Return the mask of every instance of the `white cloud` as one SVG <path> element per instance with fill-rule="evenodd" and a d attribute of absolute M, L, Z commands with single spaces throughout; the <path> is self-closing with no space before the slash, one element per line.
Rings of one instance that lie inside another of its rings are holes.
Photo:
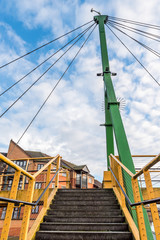
<path fill-rule="evenodd" d="M 67 160 L 79 164 L 87 164 L 92 174 L 102 180 L 103 171 L 106 167 L 105 146 L 105 130 L 98 125 L 104 122 L 104 114 L 101 110 L 101 100 L 103 96 L 103 81 L 101 77 L 96 77 L 96 73 L 102 71 L 99 47 L 98 29 L 93 34 L 93 38 L 87 44 L 72 67 L 71 72 L 67 73 L 38 117 L 21 142 L 21 146 L 25 149 L 36 150 L 40 150 L 52 155 L 59 153 Z M 117 72 L 117 76 L 113 80 L 117 97 L 125 97 L 127 105 L 122 115 L 132 154 L 155 154 L 159 152 L 159 135 L 160 129 L 159 118 L 160 98 L 158 86 L 139 65 L 127 51 L 107 30 L 107 38 L 110 61 L 111 71 Z M 123 1 L 118 0 L 114 1 L 103 1 L 99 2 L 91 0 L 82 2 L 78 1 L 54 1 L 54 7 L 52 1 L 37 0 L 33 1 L 11 0 L 6 8 L 15 10 L 18 20 L 22 22 L 26 29 L 47 29 L 49 33 L 47 37 L 51 34 L 58 36 L 92 19 L 94 15 L 89 11 L 92 7 L 104 14 L 113 15 L 119 17 L 131 19 L 143 22 L 151 22 L 160 25 L 158 17 L 159 7 L 158 1 L 143 2 L 138 0 L 132 2 L 127 0 Z M 70 53 L 68 58 L 62 59 L 57 65 L 58 71 L 55 67 L 43 78 L 40 81 L 14 108 L 14 109 L 1 119 L 0 129 L 1 133 L 0 138 L 0 142 L 7 147 L 10 139 L 17 140 L 59 78 L 78 49 L 77 47 Z M 26 42 L 9 25 L 1 22 L 0 27 L 4 29 L 6 35 L 1 30 L 0 41 L 0 64 L 4 63 L 26 51 L 28 47 Z M 31 57 L 26 60 L 19 61 L 17 65 L 12 65 L 1 73 L 7 79 L 6 83 L 10 84 L 9 79 L 13 82 L 46 58 L 55 48 L 47 53 L 43 50 L 40 57 L 36 60 Z M 159 63 L 157 58 L 152 56 L 144 51 L 133 42 L 122 36 L 122 39 L 151 72 L 157 79 L 159 76 Z M 7 106 L 22 92 L 44 71 L 45 67 L 41 67 L 38 71 L 27 78 L 24 85 L 20 85 L 18 89 L 14 88 L 9 98 L 9 102 L 6 103 L 7 98 L 3 97 L 4 102 L 0 107 L 1 112 Z M 51 64 L 57 57 L 53 57 L 49 62 Z M 6 85 L 4 82 L 0 88 L 5 89 Z M 38 42 L 44 41 L 44 39 L 39 39 Z M 60 43 L 64 44 L 63 40 Z"/>

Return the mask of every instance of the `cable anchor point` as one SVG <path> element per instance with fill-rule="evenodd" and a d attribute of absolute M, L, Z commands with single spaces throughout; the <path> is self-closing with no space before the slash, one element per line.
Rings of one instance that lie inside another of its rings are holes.
<path fill-rule="evenodd" d="M 92 8 L 91 11 L 91 12 L 95 12 L 99 15 L 101 15 L 101 13 L 97 11 Z"/>

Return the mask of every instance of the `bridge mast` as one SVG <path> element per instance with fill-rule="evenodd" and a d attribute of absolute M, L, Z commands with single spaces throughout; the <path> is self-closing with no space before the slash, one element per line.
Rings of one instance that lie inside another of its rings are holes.
<path fill-rule="evenodd" d="M 94 21 L 99 25 L 99 33 L 100 39 L 101 55 L 103 75 L 105 94 L 105 119 L 107 147 L 107 162 L 109 167 L 109 162 L 108 157 L 110 153 L 114 153 L 113 136 L 113 129 L 114 133 L 118 152 L 120 161 L 133 173 L 136 173 L 130 150 L 127 139 L 122 120 L 119 109 L 119 104 L 117 101 L 112 81 L 111 77 L 111 73 L 110 71 L 108 54 L 106 40 L 105 30 L 104 25 L 108 19 L 108 15 L 99 15 L 94 17 Z M 126 190 L 128 196 L 133 203 L 134 199 L 132 189 L 131 181 L 128 181 L 128 177 L 127 173 L 123 172 Z M 153 239 L 147 214 L 144 208 L 143 210 L 147 232 L 147 236 L 152 240 Z M 137 221 L 135 210 L 132 210 L 132 215 L 135 221 Z"/>

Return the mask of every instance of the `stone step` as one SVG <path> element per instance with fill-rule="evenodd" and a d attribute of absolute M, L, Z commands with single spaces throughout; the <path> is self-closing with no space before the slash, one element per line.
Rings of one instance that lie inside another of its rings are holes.
<path fill-rule="evenodd" d="M 55 200 L 68 201 L 72 200 L 76 201 L 80 200 L 79 201 L 83 200 L 84 202 L 84 200 L 89 201 L 109 201 L 113 202 L 117 201 L 115 197 L 113 196 L 100 196 L 98 195 L 92 196 L 84 195 L 86 196 L 81 195 L 77 196 L 71 196 L 73 195 L 69 196 L 57 195 L 55 198 Z"/>
<path fill-rule="evenodd" d="M 53 240 L 57 239 L 60 240 L 112 240 L 131 240 L 132 238 L 132 236 L 130 232 L 126 232 L 114 231 L 116 232 L 108 231 L 101 232 L 93 231 L 82 231 L 84 232 L 78 231 L 79 232 L 72 231 L 74 232 L 66 231 L 39 231 L 38 233 L 37 231 L 36 238 L 38 240 L 48 240 L 52 239 Z"/>
<path fill-rule="evenodd" d="M 132 240 L 132 234 L 128 230 L 128 224 L 125 223 L 125 218 L 121 214 L 120 207 L 115 197 L 112 189 L 59 189 L 54 200 L 52 202 L 46 216 L 44 217 L 44 221 L 40 226 L 40 230 L 36 234 L 36 240 L 47 240 L 51 239 L 62 240 L 101 240 L 106 239 L 111 240 Z"/>
<path fill-rule="evenodd" d="M 98 211 L 65 211 L 57 210 L 59 211 L 51 210 L 51 209 L 47 211 L 47 214 L 50 215 L 57 217 L 104 217 L 117 216 L 121 216 L 121 210 L 119 209 L 112 211 L 100 211 L 102 212 Z"/>
<path fill-rule="evenodd" d="M 53 199 L 52 204 L 58 205 L 62 205 L 66 206 L 70 205 L 73 206 L 78 205 L 85 206 L 83 205 L 91 206 L 95 206 L 99 205 L 101 206 L 105 206 L 113 204 L 117 204 L 117 201 L 115 200 L 112 201 L 112 203 L 106 200 L 106 201 L 90 200 L 84 200 L 80 201 L 76 200 L 78 201 L 70 200 L 66 201 L 60 200 L 54 200 Z"/>
<path fill-rule="evenodd" d="M 76 193 L 74 192 L 81 193 L 83 192 L 84 193 L 96 193 L 94 194 L 99 193 L 113 193 L 113 190 L 111 189 L 59 189 L 58 192 L 59 193 L 65 192 L 70 193 L 68 192 Z"/>
<path fill-rule="evenodd" d="M 119 205 L 118 204 L 106 205 L 101 206 L 95 205 L 89 205 L 91 206 L 83 205 L 70 205 L 66 206 L 68 205 L 63 205 L 51 204 L 50 207 L 50 209 L 57 210 L 66 211 L 64 210 L 69 211 L 76 211 L 74 210 L 81 211 L 106 211 L 104 212 L 111 210 L 120 209 Z"/>
<path fill-rule="evenodd" d="M 45 222 L 40 224 L 40 230 L 58 231 L 127 231 L 128 229 L 128 225 L 125 223 L 59 223 L 49 222 Z"/>
<path fill-rule="evenodd" d="M 77 196 L 108 196 L 115 197 L 114 193 L 112 192 L 97 192 L 96 194 L 93 192 L 58 192 L 58 195 L 57 193 L 56 197 L 59 196 L 74 196 L 72 197 Z"/>
<path fill-rule="evenodd" d="M 56 217 L 53 215 L 46 215 L 48 216 L 44 216 L 44 222 L 56 222 L 54 223 L 58 222 L 69 223 L 67 222 L 72 223 L 123 223 L 125 220 L 126 219 L 122 216 L 118 216 L 102 217 L 91 217 L 93 216 L 87 217 Z"/>

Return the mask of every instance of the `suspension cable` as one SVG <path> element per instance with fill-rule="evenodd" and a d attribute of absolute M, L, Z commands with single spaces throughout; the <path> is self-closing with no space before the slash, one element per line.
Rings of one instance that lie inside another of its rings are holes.
<path fill-rule="evenodd" d="M 1 93 L 0 92 L 0 96 L 2 96 L 4 94 L 9 90 L 20 82 L 24 79 L 30 74 L 33 72 L 46 62 L 50 59 L 60 51 L 68 45 L 74 40 L 82 34 L 87 30 L 91 28 L 89 27 L 91 27 L 95 24 L 93 24 L 87 28 L 80 33 L 74 38 L 58 50 L 51 55 L 46 59 L 38 65 L 24 76 L 9 87 Z"/>
<path fill-rule="evenodd" d="M 21 140 L 29 128 L 40 112 L 50 97 L 60 82 L 68 70 L 71 66 L 72 64 L 75 60 L 78 55 L 86 43 L 93 32 L 97 26 L 97 23 L 96 25 L 94 24 L 95 25 L 93 29 L 91 31 L 86 39 L 77 52 L 72 60 L 69 64 L 65 71 L 64 72 L 61 76 L 60 78 L 55 85 L 45 100 L 35 115 L 32 119 L 28 126 L 27 126 L 25 130 L 17 142 L 18 145 L 20 141 Z"/>
<path fill-rule="evenodd" d="M 122 41 L 114 32 L 108 25 L 106 25 L 109 29 L 115 36 L 122 44 L 130 53 L 136 60 L 144 69 L 156 83 L 160 86 L 160 84 L 153 76 L 147 69 L 138 59 L 131 51 Z"/>
<path fill-rule="evenodd" d="M 146 23 L 134 21 L 133 20 L 129 20 L 120 18 L 108 16 L 108 19 L 114 20 L 112 19 L 119 21 L 128 23 L 141 26 L 144 27 L 146 27 L 159 30 L 160 28 L 160 26 Z"/>
<path fill-rule="evenodd" d="M 29 88 L 28 88 L 13 102 L 0 116 L 0 118 L 6 114 L 21 98 L 37 83 L 52 67 L 68 52 L 83 36 L 87 33 L 92 26 L 89 29 L 85 30 L 85 32 L 70 46 L 56 61 L 48 68 L 47 69 L 38 79 L 31 84 Z M 96 23 L 92 24 L 95 25 L 95 24 Z"/>
<path fill-rule="evenodd" d="M 160 42 L 160 40 L 157 39 L 160 39 L 160 36 L 155 34 L 150 33 L 142 30 L 131 27 L 124 24 L 121 24 L 121 23 L 109 20 L 108 23 L 111 23 L 117 25 L 122 28 L 135 33 L 146 37 L 153 40 Z"/>
<path fill-rule="evenodd" d="M 160 57 L 160 53 L 151 48 L 143 43 L 137 40 L 129 35 L 123 31 L 121 30 L 117 27 L 112 24 L 108 23 L 110 26 L 116 29 L 128 37 L 136 42 L 142 46 L 155 55 L 159 57 Z"/>
<path fill-rule="evenodd" d="M 64 37 L 69 34 L 90 23 L 94 21 L 92 20 L 88 22 L 68 32 L 62 35 L 61 36 L 54 39 L 46 43 L 35 49 L 30 51 L 31 52 L 28 52 L 21 56 L 12 60 L 9 62 L 1 66 L 0 65 L 0 69 L 20 59 L 21 59 L 26 56 L 46 46 L 62 38 L 63 37 Z"/>

